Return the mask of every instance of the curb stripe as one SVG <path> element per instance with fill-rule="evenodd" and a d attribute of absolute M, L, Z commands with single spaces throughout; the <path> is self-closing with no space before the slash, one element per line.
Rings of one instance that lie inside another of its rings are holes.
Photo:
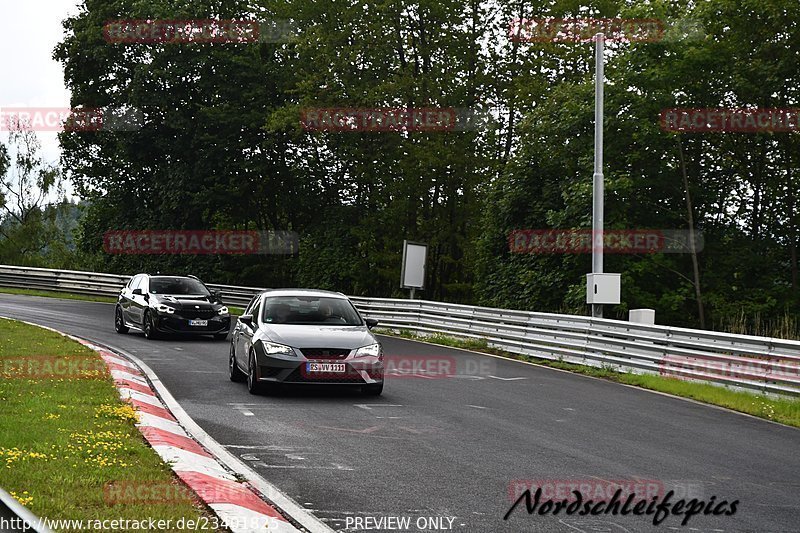
<path fill-rule="evenodd" d="M 166 446 L 171 446 L 206 457 L 212 457 L 209 453 L 202 448 L 197 442 L 186 436 L 176 434 L 154 427 L 141 426 L 140 430 L 147 440 L 153 446 L 163 445 Z"/>
<path fill-rule="evenodd" d="M 177 421 L 169 411 L 163 407 L 159 407 L 133 399 L 131 399 L 131 403 L 140 411 L 156 416 L 163 418 L 166 420 L 177 423 Z"/>
<path fill-rule="evenodd" d="M 114 379 L 116 385 L 118 389 L 122 388 L 126 388 L 140 393 L 153 396 L 155 399 L 155 396 L 150 388 L 140 383 L 137 383 L 129 380 L 118 378 Z"/>
<path fill-rule="evenodd" d="M 111 370 L 111 374 L 113 378 L 118 379 L 122 379 L 139 383 L 145 386 L 148 386 L 148 384 L 144 377 L 140 375 L 135 375 L 130 373 L 117 370 Z"/>
<path fill-rule="evenodd" d="M 104 361 L 109 370 L 110 371 L 114 371 L 125 372 L 144 378 L 142 374 L 129 367 L 113 362 L 104 359 Z"/>
<path fill-rule="evenodd" d="M 208 503 L 227 503 L 240 506 L 277 519 L 285 521 L 284 517 L 255 495 L 246 485 L 233 481 L 225 481 L 195 472 L 179 472 L 178 474 L 184 482 L 200 495 L 202 499 Z"/>
<path fill-rule="evenodd" d="M 100 349 L 98 351 L 105 360 L 113 362 L 133 369 L 139 371 L 134 364 L 125 360 L 114 354 L 106 350 Z"/>
<path fill-rule="evenodd" d="M 140 427 L 144 426 L 157 427 L 179 435 L 185 434 L 184 430 L 178 423 L 169 421 L 160 417 L 152 415 L 142 411 L 138 411 L 137 413 L 139 417 L 139 423 L 136 425 Z"/>
<path fill-rule="evenodd" d="M 171 468 L 176 472 L 200 472 L 205 473 L 216 478 L 231 481 L 236 481 L 236 478 L 230 473 L 212 457 L 208 457 L 200 455 L 175 447 L 167 445 L 156 445 L 152 447 L 166 462 L 170 463 Z"/>
<path fill-rule="evenodd" d="M 134 399 L 141 402 L 150 404 L 158 407 L 162 407 L 160 401 L 157 397 L 141 393 L 124 387 L 120 387 L 119 390 L 122 398 L 127 401 Z"/>

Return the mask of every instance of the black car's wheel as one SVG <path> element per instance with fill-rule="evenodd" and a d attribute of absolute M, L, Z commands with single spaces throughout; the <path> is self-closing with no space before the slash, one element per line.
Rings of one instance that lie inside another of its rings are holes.
<path fill-rule="evenodd" d="M 231 344 L 229 360 L 229 377 L 231 381 L 239 383 L 245 381 L 247 376 L 239 369 L 235 361 L 234 350 L 234 346 L 232 342 Z"/>
<path fill-rule="evenodd" d="M 249 356 L 248 365 L 247 379 L 247 383 L 248 391 L 252 394 L 259 394 L 262 390 L 262 386 L 257 380 L 256 371 L 257 373 L 257 368 L 254 354 L 251 352 Z"/>
<path fill-rule="evenodd" d="M 361 386 L 361 391 L 364 395 L 371 396 L 381 396 L 383 389 L 383 383 L 367 385 Z"/>
<path fill-rule="evenodd" d="M 120 334 L 128 333 L 129 329 L 125 324 L 123 318 L 122 309 L 117 305 L 115 312 L 115 331 Z"/>
<path fill-rule="evenodd" d="M 144 336 L 149 340 L 158 339 L 158 333 L 153 322 L 152 317 L 149 311 L 145 311 L 143 320 L 143 324 Z"/>
<path fill-rule="evenodd" d="M 225 332 L 223 333 L 213 334 L 213 339 L 217 341 L 223 341 L 227 339 L 228 333 L 229 332 Z"/>

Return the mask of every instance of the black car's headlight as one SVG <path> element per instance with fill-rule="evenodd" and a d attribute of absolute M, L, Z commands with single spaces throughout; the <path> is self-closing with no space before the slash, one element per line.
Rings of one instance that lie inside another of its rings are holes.
<path fill-rule="evenodd" d="M 159 304 L 155 306 L 155 308 L 158 312 L 168 314 L 173 314 L 176 310 L 172 307 L 168 306 L 164 304 Z"/>
<path fill-rule="evenodd" d="M 381 346 L 379 343 L 369 345 L 365 346 L 358 349 L 354 355 L 354 357 L 380 357 L 381 353 L 382 353 Z"/>
<path fill-rule="evenodd" d="M 217 314 L 220 315 L 227 315 L 229 314 L 229 310 L 227 306 L 223 306 L 217 310 Z"/>
<path fill-rule="evenodd" d="M 281 344 L 269 342 L 262 342 L 263 349 L 267 355 L 288 355 L 292 356 L 296 355 L 293 349 L 289 346 Z"/>

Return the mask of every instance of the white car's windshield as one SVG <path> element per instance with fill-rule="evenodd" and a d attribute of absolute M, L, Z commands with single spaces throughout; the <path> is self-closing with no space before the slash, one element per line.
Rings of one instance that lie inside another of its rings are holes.
<path fill-rule="evenodd" d="M 263 314 L 263 321 L 270 324 L 342 325 L 349 326 L 357 326 L 362 325 L 362 321 L 358 314 L 348 300 L 341 298 L 310 296 L 282 296 L 266 298 Z"/>

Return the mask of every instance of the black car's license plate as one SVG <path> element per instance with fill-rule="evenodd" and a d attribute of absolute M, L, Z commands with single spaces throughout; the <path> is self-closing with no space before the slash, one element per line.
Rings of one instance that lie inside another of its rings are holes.
<path fill-rule="evenodd" d="M 189 320 L 189 325 L 192 326 L 207 326 L 208 324 L 208 320 L 194 319 L 196 320 Z"/>
<path fill-rule="evenodd" d="M 346 365 L 343 363 L 307 363 L 307 371 L 310 372 L 342 373 L 346 372 Z"/>

